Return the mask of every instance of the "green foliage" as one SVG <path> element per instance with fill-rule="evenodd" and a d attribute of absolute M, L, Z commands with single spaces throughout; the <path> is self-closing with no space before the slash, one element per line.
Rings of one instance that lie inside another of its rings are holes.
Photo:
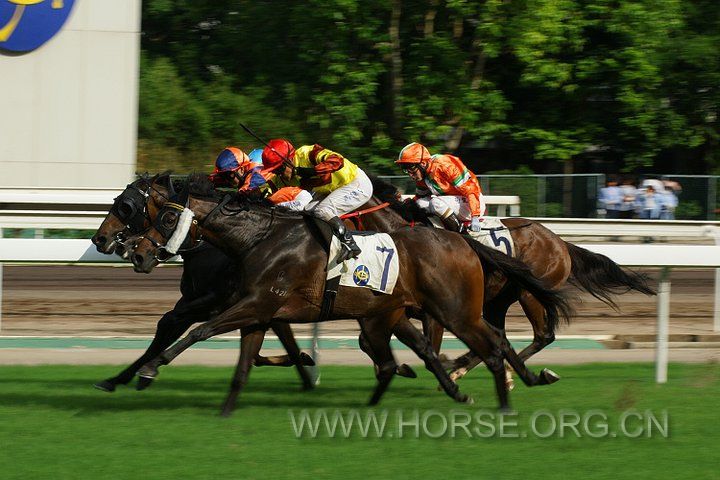
<path fill-rule="evenodd" d="M 676 208 L 675 213 L 675 218 L 679 220 L 704 220 L 705 218 L 703 215 L 703 210 L 698 201 L 681 201 Z"/>
<path fill-rule="evenodd" d="M 266 138 L 286 136 L 296 143 L 322 143 L 377 173 L 398 173 L 392 163 L 400 147 L 410 141 L 424 141 L 432 151 L 455 151 L 464 146 L 503 148 L 516 153 L 515 157 L 555 164 L 601 150 L 623 160 L 625 171 L 652 165 L 659 154 L 670 150 L 701 158 L 708 170 L 720 169 L 718 114 L 720 98 L 720 12 L 712 0 L 531 0 L 518 1 L 425 0 L 418 2 L 367 0 L 311 0 L 306 2 L 230 0 L 208 2 L 150 0 L 144 1 L 140 94 L 140 165 L 174 166 L 185 169 L 211 164 L 215 153 L 229 143 L 252 149 L 259 144 L 236 125 L 240 120 Z"/>

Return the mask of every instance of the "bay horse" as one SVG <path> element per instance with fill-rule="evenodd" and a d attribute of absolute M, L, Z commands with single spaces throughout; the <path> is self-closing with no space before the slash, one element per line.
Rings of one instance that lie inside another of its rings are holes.
<path fill-rule="evenodd" d="M 235 304 L 199 326 L 145 367 L 151 375 L 196 342 L 239 328 L 242 334 L 241 359 L 235 372 L 222 414 L 228 415 L 234 408 L 239 393 L 247 381 L 252 358 L 258 351 L 269 322 L 307 323 L 318 320 L 322 302 L 328 256 L 313 220 L 309 216 L 275 207 L 265 200 L 240 196 L 220 198 L 206 177 L 195 175 L 188 178 L 188 186 L 175 201 L 166 203 L 158 214 L 153 228 L 136 239 L 131 257 L 137 271 L 150 272 L 161 260 L 161 252 L 170 238 L 176 235 L 180 217 L 192 212 L 194 218 L 184 235 L 183 248 L 202 239 L 218 247 L 234 259 L 242 272 Z M 532 292 L 551 319 L 567 315 L 567 304 L 562 294 L 547 288 L 533 276 L 524 264 L 458 234 L 441 230 L 402 228 L 391 233 L 399 262 L 399 278 L 391 295 L 379 294 L 370 290 L 340 286 L 334 308 L 328 319 L 357 319 L 377 365 L 376 376 L 378 382 L 369 403 L 377 404 L 388 386 L 397 368 L 388 342 L 397 325 L 408 324 L 406 310 L 422 309 L 451 331 L 483 359 L 494 377 L 500 408 L 508 408 L 508 392 L 504 377 L 503 358 L 509 362 L 528 386 L 553 383 L 559 378 L 546 368 L 538 376 L 529 371 L 502 333 L 482 319 L 485 275 L 501 274 L 509 279 L 502 288 L 504 297 L 512 298 L 521 288 Z M 432 353 L 428 340 L 417 332 L 415 353 Z M 445 373 L 436 361 L 421 357 L 440 380 Z M 451 382 L 455 390 L 445 390 L 458 401 L 457 386 Z M 454 252 L 444 259 L 441 252 Z"/>
<path fill-rule="evenodd" d="M 93 386 L 107 392 L 113 392 L 118 385 L 128 384 L 135 376 L 140 367 L 157 356 L 174 343 L 192 324 L 206 321 L 215 313 L 222 310 L 238 283 L 236 263 L 221 251 L 210 244 L 203 243 L 181 253 L 183 260 L 183 271 L 180 284 L 181 297 L 172 309 L 164 314 L 158 322 L 153 340 L 141 356 L 116 376 L 98 382 Z M 170 197 L 177 193 L 168 171 L 154 176 L 144 175 L 128 185 L 115 200 L 107 215 L 91 240 L 99 252 L 107 254 L 117 253 L 122 256 L 125 252 L 127 239 L 148 229 L 159 210 Z M 265 357 L 258 354 L 254 360 L 256 365 L 288 366 L 296 365 L 305 389 L 313 388 L 313 384 L 308 374 L 301 365 L 314 365 L 313 359 L 300 350 L 288 323 L 273 323 L 271 327 L 287 351 L 288 355 Z M 141 376 L 136 387 L 141 390 L 150 385 L 151 381 Z"/>
<path fill-rule="evenodd" d="M 518 217 L 501 219 L 514 240 L 515 257 L 530 267 L 531 272 L 549 288 L 558 289 L 568 283 L 592 295 L 617 310 L 617 306 L 612 297 L 633 290 L 649 295 L 656 295 L 655 291 L 647 285 L 647 277 L 621 267 L 606 256 L 592 252 L 565 241 L 538 222 Z M 371 175 L 375 195 L 357 212 L 347 216 L 358 230 L 364 229 L 382 232 L 389 232 L 411 225 L 432 226 L 429 216 L 412 201 L 403 202 L 396 187 Z M 554 341 L 558 322 L 552 317 L 547 316 L 540 302 L 528 291 L 522 291 L 519 302 L 533 329 L 534 335 L 532 343 L 520 352 L 520 358 L 524 361 Z M 490 302 L 500 290 L 501 279 L 493 276 L 486 284 L 486 307 L 484 311 L 485 319 L 496 328 L 504 331 L 506 314 L 509 307 L 505 302 Z M 452 365 L 451 378 L 456 381 L 481 362 L 478 357 L 469 352 L 455 360 Z M 443 326 L 427 318 L 422 318 L 424 327 L 437 354 L 442 341 Z M 385 204 L 389 208 L 377 208 Z M 508 381 L 512 385 L 512 376 Z"/>

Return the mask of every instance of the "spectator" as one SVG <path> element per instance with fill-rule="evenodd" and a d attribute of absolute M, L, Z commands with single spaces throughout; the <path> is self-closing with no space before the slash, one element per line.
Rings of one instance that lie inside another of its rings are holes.
<path fill-rule="evenodd" d="M 677 181 L 673 181 L 666 177 L 662 177 L 663 184 L 665 188 L 665 192 L 663 209 L 661 213 L 661 219 L 674 220 L 675 218 L 675 210 L 679 202 L 678 196 L 682 191 L 682 186 Z"/>
<path fill-rule="evenodd" d="M 623 195 L 622 190 L 618 187 L 616 177 L 610 177 L 607 182 L 607 186 L 601 189 L 599 199 L 600 205 L 605 211 L 606 218 L 611 219 L 618 219 L 620 216 L 620 210 L 623 200 Z"/>
<path fill-rule="evenodd" d="M 619 188 L 621 189 L 623 197 L 620 209 L 620 219 L 631 219 L 634 215 L 637 189 L 632 178 L 630 177 L 626 177 L 622 179 L 622 184 Z"/>
<path fill-rule="evenodd" d="M 639 189 L 636 198 L 638 208 L 638 212 L 641 219 L 659 219 L 661 214 L 665 199 L 664 192 L 657 193 L 652 184 L 648 184 L 644 189 Z"/>

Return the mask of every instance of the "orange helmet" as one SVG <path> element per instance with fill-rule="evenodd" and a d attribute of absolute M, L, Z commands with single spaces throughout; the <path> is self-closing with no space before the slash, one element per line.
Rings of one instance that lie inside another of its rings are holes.
<path fill-rule="evenodd" d="M 271 172 L 278 169 L 281 165 L 286 164 L 292 165 L 293 160 L 292 160 L 295 150 L 292 144 L 287 139 L 274 139 L 269 141 L 267 145 L 263 150 L 262 154 L 263 170 L 267 172 Z"/>
<path fill-rule="evenodd" d="M 421 144 L 414 142 L 405 146 L 400 152 L 398 159 L 395 163 L 400 164 L 419 164 L 428 160 L 432 157 L 431 156 L 427 148 Z"/>

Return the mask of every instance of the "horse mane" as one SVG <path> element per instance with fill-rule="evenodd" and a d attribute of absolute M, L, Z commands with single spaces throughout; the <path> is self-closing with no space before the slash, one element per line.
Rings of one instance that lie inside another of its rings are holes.
<path fill-rule="evenodd" d="M 276 209 L 275 213 L 283 217 L 300 218 L 308 215 L 307 213 L 291 211 L 282 207 L 278 207 L 262 195 L 248 194 L 244 192 L 229 193 L 217 190 L 214 183 L 209 179 L 207 175 L 200 173 L 192 173 L 185 180 L 182 190 L 189 195 L 207 200 L 219 202 L 223 200 L 226 195 L 231 195 L 232 199 L 224 206 L 223 211 L 227 211 L 235 213 L 239 210 L 247 210 Z"/>
<path fill-rule="evenodd" d="M 430 221 L 428 216 L 424 211 L 419 208 L 415 202 L 404 202 L 398 189 L 392 184 L 373 175 L 368 175 L 373 186 L 373 195 L 377 197 L 380 201 L 389 203 L 390 208 L 399 214 L 406 222 L 429 223 Z"/>
<path fill-rule="evenodd" d="M 215 189 L 215 186 L 211 180 L 205 174 L 194 172 L 187 176 L 184 182 L 182 189 L 184 192 L 195 197 L 199 197 L 205 199 L 218 201 L 223 198 L 223 194 Z"/>

